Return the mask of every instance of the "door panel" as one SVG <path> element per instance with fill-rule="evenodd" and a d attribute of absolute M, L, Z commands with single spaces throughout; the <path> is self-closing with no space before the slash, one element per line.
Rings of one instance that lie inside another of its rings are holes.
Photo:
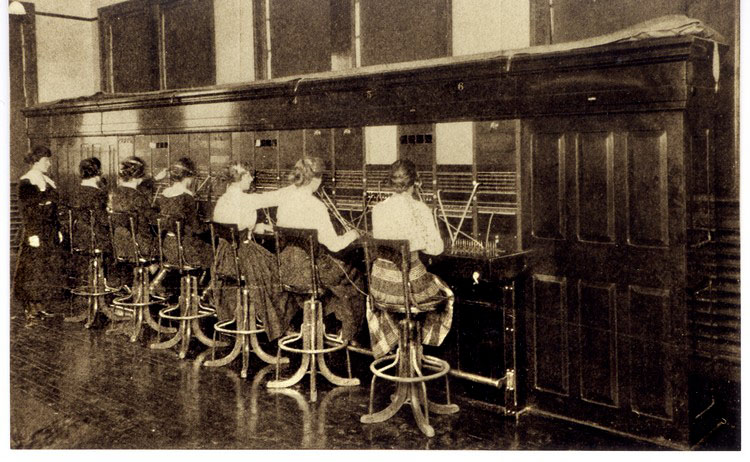
<path fill-rule="evenodd" d="M 670 434 L 684 440 L 687 417 L 687 319 L 685 305 L 685 188 L 683 158 L 683 122 L 680 113 L 566 118 L 548 118 L 525 121 L 522 130 L 522 169 L 530 231 L 529 246 L 534 252 L 531 289 L 527 295 L 528 393 L 530 404 L 544 410 L 646 436 Z"/>

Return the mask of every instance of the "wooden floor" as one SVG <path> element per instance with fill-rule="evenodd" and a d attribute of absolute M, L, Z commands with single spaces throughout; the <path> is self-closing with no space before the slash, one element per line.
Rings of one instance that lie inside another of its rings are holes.
<path fill-rule="evenodd" d="M 87 330 L 80 324 L 63 323 L 59 317 L 29 326 L 17 308 L 11 308 L 10 381 L 11 449 L 181 449 L 185 448 L 268 449 L 388 449 L 564 449 L 661 450 L 657 446 L 580 425 L 527 413 L 516 419 L 504 417 L 493 408 L 453 394 L 462 411 L 451 416 L 430 416 L 437 435 L 426 439 L 416 427 L 410 411 L 405 407 L 386 424 L 362 425 L 358 418 L 367 411 L 370 376 L 368 357 L 352 354 L 354 373 L 364 384 L 354 388 L 335 388 L 321 380 L 318 403 L 307 403 L 308 380 L 291 389 L 273 393 L 264 386 L 275 370 L 254 358 L 248 378 L 240 379 L 239 361 L 225 368 L 211 369 L 200 366 L 194 358 L 206 348 L 194 344 L 185 360 L 179 360 L 174 350 L 152 351 L 146 345 L 155 338 L 148 335 L 138 343 L 129 343 L 125 335 L 106 335 L 101 327 Z M 715 449 L 739 447 L 737 430 L 727 424 L 702 448 Z M 378 393 L 376 406 L 384 406 L 391 390 L 385 388 Z M 331 366 L 343 374 L 342 356 Z"/>

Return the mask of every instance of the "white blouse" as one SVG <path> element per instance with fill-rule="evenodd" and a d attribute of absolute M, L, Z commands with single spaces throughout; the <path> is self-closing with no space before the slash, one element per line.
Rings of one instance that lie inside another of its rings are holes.
<path fill-rule="evenodd" d="M 443 252 L 444 244 L 434 220 L 430 208 L 425 204 L 413 198 L 407 194 L 395 194 L 384 201 L 379 203 L 373 207 L 372 216 L 373 236 L 377 239 L 409 240 L 410 251 L 422 251 L 430 255 L 437 255 Z"/>
<path fill-rule="evenodd" d="M 277 215 L 277 226 L 299 229 L 315 229 L 318 233 L 318 242 L 333 252 L 337 252 L 343 249 L 356 239 L 356 235 L 349 233 L 339 236 L 336 232 L 325 205 L 308 190 L 291 185 L 281 189 L 261 194 L 260 201 L 263 207 L 278 206 Z"/>
<path fill-rule="evenodd" d="M 260 208 L 259 194 L 251 194 L 243 192 L 238 186 L 233 185 L 229 185 L 225 193 L 217 200 L 213 213 L 213 221 L 220 223 L 237 224 L 240 230 L 252 230 L 256 224 L 257 218 L 257 209 Z"/>

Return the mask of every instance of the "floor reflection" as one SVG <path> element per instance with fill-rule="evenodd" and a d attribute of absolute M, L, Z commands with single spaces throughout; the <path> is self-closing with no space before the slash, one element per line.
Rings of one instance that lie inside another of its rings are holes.
<path fill-rule="evenodd" d="M 247 380 L 240 377 L 240 362 L 217 368 L 204 368 L 196 358 L 206 350 L 196 341 L 186 360 L 179 360 L 174 351 L 152 351 L 147 348 L 149 337 L 133 344 L 124 336 L 104 335 L 102 329 L 84 329 L 81 325 L 52 320 L 27 329 L 21 315 L 11 319 L 10 366 L 11 448 L 40 448 L 173 449 L 186 448 L 265 449 L 558 449 L 659 449 L 651 445 L 569 423 L 528 414 L 516 420 L 453 394 L 462 411 L 454 415 L 429 415 L 437 435 L 427 439 L 416 426 L 410 411 L 405 408 L 385 423 L 365 425 L 358 422 L 361 415 L 367 413 L 371 358 L 352 354 L 353 375 L 364 384 L 357 387 L 336 387 L 321 380 L 318 403 L 310 403 L 307 379 L 290 389 L 268 390 L 265 384 L 274 377 L 275 368 L 252 356 Z M 385 387 L 376 394 L 375 408 L 385 406 L 391 392 Z M 430 390 L 429 395 L 439 397 L 440 389 Z"/>

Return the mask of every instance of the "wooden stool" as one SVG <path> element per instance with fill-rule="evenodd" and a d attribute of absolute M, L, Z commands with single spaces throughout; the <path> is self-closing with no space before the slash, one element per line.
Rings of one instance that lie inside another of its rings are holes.
<path fill-rule="evenodd" d="M 176 328 L 160 326 L 152 317 L 150 311 L 151 306 L 163 304 L 166 298 L 150 294 L 149 273 L 149 266 L 157 262 L 154 258 L 142 255 L 136 233 L 138 216 L 125 212 L 110 212 L 109 217 L 110 231 L 115 263 L 125 263 L 133 265 L 133 286 L 129 293 L 113 300 L 112 319 L 129 319 L 133 322 L 130 331 L 130 342 L 136 342 L 142 330 L 144 319 L 147 326 L 161 333 L 176 333 Z M 126 229 L 130 236 L 130 249 L 122 249 L 115 238 L 116 229 Z"/>
<path fill-rule="evenodd" d="M 214 327 L 214 341 L 216 333 L 234 336 L 235 340 L 233 348 L 227 356 L 215 360 L 215 347 L 211 350 L 212 358 L 202 364 L 206 367 L 219 367 L 229 364 L 241 354 L 242 360 L 241 377 L 246 379 L 249 362 L 249 354 L 252 350 L 260 359 L 269 364 L 285 364 L 289 362 L 287 357 L 278 358 L 263 351 L 258 342 L 258 334 L 264 333 L 264 329 L 258 326 L 255 305 L 249 298 L 249 291 L 246 285 L 245 277 L 242 273 L 239 256 L 239 231 L 236 224 L 229 224 L 211 223 L 210 227 L 214 249 L 214 263 L 212 273 L 212 278 L 220 278 L 217 273 L 218 265 L 217 258 L 218 246 L 215 244 L 219 238 L 224 239 L 230 246 L 236 270 L 233 283 L 236 294 L 235 314 L 233 319 L 217 322 Z M 229 328 L 231 324 L 235 324 L 235 328 Z M 230 278 L 224 278 L 226 283 Z M 217 284 L 212 284 L 215 288 Z"/>
<path fill-rule="evenodd" d="M 90 328 L 95 320 L 97 315 L 101 311 L 109 316 L 111 313 L 104 298 L 108 295 L 116 293 L 119 289 L 108 286 L 104 273 L 103 257 L 104 257 L 103 245 L 96 233 L 95 218 L 94 210 L 81 208 L 70 208 L 68 211 L 70 254 L 88 257 L 86 285 L 76 287 L 70 290 L 73 295 L 81 296 L 87 298 L 87 309 L 75 316 L 65 317 L 64 322 L 85 322 L 85 328 Z M 87 228 L 87 233 L 89 237 L 89 242 L 78 242 L 76 229 L 85 224 Z"/>
<path fill-rule="evenodd" d="M 277 260 L 282 290 L 286 292 L 310 297 L 303 305 L 303 321 L 300 331 L 283 337 L 278 342 L 277 358 L 280 358 L 281 350 L 302 355 L 302 361 L 300 367 L 289 379 L 279 380 L 279 364 L 277 362 L 276 379 L 267 383 L 267 387 L 273 389 L 291 387 L 300 381 L 306 373 L 310 373 L 310 400 L 314 402 L 317 398 L 316 378 L 318 372 L 336 386 L 356 386 L 360 384 L 359 379 L 351 377 L 351 369 L 349 353 L 346 347 L 348 343 L 326 333 L 323 321 L 323 310 L 319 298 L 319 281 L 317 261 L 318 247 L 317 231 L 310 229 L 296 229 L 276 227 L 275 231 Z M 288 247 L 296 247 L 306 252 L 310 260 L 310 269 L 311 279 L 308 287 L 296 287 L 283 282 L 281 271 L 281 252 Z M 348 378 L 337 376 L 326 365 L 324 354 L 344 349 L 346 353 Z M 296 348 L 290 345 L 301 341 L 301 348 Z"/>
<path fill-rule="evenodd" d="M 168 349 L 180 343 L 178 355 L 181 360 L 186 357 L 190 341 L 194 337 L 206 346 L 213 347 L 217 346 L 217 342 L 205 335 L 198 320 L 216 316 L 214 307 L 203 305 L 199 296 L 198 281 L 196 274 L 205 270 L 186 264 L 182 234 L 182 225 L 180 221 L 164 215 L 157 220 L 160 270 L 178 270 L 180 274 L 180 294 L 177 304 L 165 307 L 159 311 L 159 327 L 163 319 L 179 322 L 179 326 L 174 336 L 170 339 L 162 342 L 160 334 L 156 343 L 149 344 L 151 349 Z M 177 264 L 165 261 L 164 252 L 164 244 L 166 240 L 161 238 L 163 229 L 174 229 L 173 233 L 168 231 L 167 236 L 176 239 L 177 249 Z M 226 343 L 219 343 L 222 347 Z"/>
<path fill-rule="evenodd" d="M 445 297 L 437 298 L 418 304 L 412 302 L 411 291 L 409 280 L 410 261 L 409 242 L 405 240 L 373 240 L 369 242 L 365 239 L 365 256 L 368 268 L 368 279 L 371 284 L 369 249 L 370 245 L 375 246 L 377 257 L 394 262 L 400 266 L 403 284 L 403 304 L 380 303 L 370 296 L 369 301 L 375 309 L 383 310 L 399 317 L 399 334 L 396 354 L 390 354 L 374 360 L 369 367 L 373 374 L 371 384 L 368 414 L 361 416 L 360 421 L 367 424 L 383 422 L 393 417 L 404 404 L 410 404 L 418 427 L 428 437 L 434 436 L 434 430 L 429 421 L 429 411 L 439 414 L 452 414 L 459 411 L 458 406 L 450 403 L 450 394 L 448 376 L 451 367 L 445 360 L 423 354 L 421 330 L 422 317 L 427 313 L 435 310 L 438 305 L 446 301 Z M 378 412 L 373 412 L 375 385 L 377 377 L 396 383 L 396 391 L 389 406 Z M 439 404 L 429 401 L 425 382 L 445 376 L 447 404 Z M 424 368 L 432 372 L 428 374 L 423 373 Z M 396 371 L 395 375 L 388 372 L 392 369 Z"/>

